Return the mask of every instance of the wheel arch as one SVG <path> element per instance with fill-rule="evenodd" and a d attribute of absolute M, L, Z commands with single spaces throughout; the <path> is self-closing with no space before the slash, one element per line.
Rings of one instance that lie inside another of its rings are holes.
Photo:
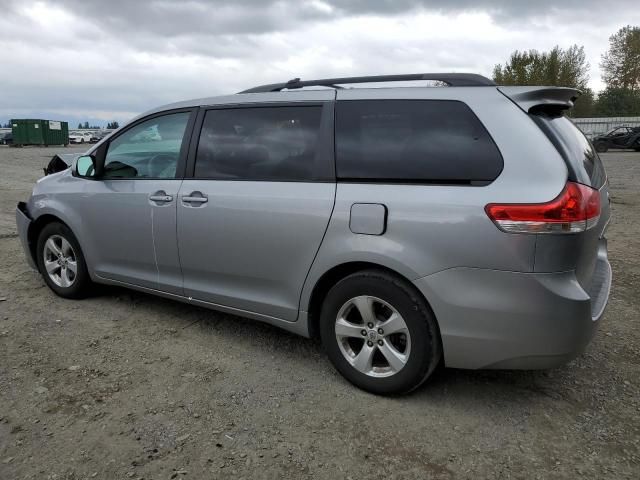
<path fill-rule="evenodd" d="M 28 243 L 31 256 L 35 264 L 37 265 L 37 253 L 36 249 L 37 247 L 38 237 L 46 225 L 53 223 L 60 223 L 64 225 L 68 228 L 73 231 L 66 221 L 53 214 L 47 213 L 40 216 L 31 223 L 27 232 Z"/>
<path fill-rule="evenodd" d="M 310 338 L 319 339 L 319 333 L 320 311 L 324 300 L 328 292 L 336 283 L 350 275 L 357 272 L 367 270 L 376 270 L 384 272 L 393 276 L 405 282 L 423 300 L 433 316 L 440 336 L 440 330 L 437 318 L 429 301 L 419 289 L 406 276 L 391 268 L 378 263 L 363 261 L 353 261 L 339 264 L 334 266 L 322 274 L 315 283 L 310 295 L 308 303 L 302 306 L 307 308 L 307 314 L 308 330 Z"/>

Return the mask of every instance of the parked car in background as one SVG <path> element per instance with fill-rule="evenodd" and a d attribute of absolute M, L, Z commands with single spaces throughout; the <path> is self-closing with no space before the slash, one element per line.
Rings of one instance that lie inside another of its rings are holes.
<path fill-rule="evenodd" d="M 640 127 L 635 127 L 621 126 L 612 129 L 603 135 L 593 136 L 592 141 L 595 147 L 598 152 L 605 152 L 609 149 L 633 149 L 636 151 L 640 151 Z"/>
<path fill-rule="evenodd" d="M 75 131 L 77 132 L 71 132 L 69 135 L 69 139 L 70 143 L 77 144 L 87 143 L 91 143 L 92 133 L 90 132 L 79 132 Z"/>
<path fill-rule="evenodd" d="M 106 138 L 114 132 L 114 130 L 102 130 L 98 132 L 96 132 L 94 133 L 95 137 L 99 138 L 98 139 L 98 141 L 103 140 L 101 139 Z"/>
<path fill-rule="evenodd" d="M 85 295 L 92 282 L 125 286 L 180 301 L 258 319 L 304 336 L 320 338 L 334 367 L 356 386 L 378 394 L 403 393 L 420 386 L 440 364 L 457 368 L 536 369 L 560 365 L 579 355 L 594 335 L 608 301 L 611 279 L 605 234 L 610 216 L 608 183 L 604 167 L 589 141 L 564 114 L 581 92 L 570 88 L 498 86 L 488 78 L 469 74 L 421 74 L 289 82 L 256 87 L 238 94 L 171 104 L 145 113 L 70 163 L 60 157 L 52 173 L 37 182 L 28 201 L 17 204 L 16 225 L 28 260 L 55 294 L 71 299 Z M 437 79 L 449 85 L 445 88 L 401 88 L 390 82 Z M 342 85 L 389 82 L 386 88 L 336 88 Z"/>
<path fill-rule="evenodd" d="M 3 133 L 0 133 L 0 144 L 5 145 L 9 145 L 13 144 L 13 136 L 12 132 L 7 132 Z"/>
<path fill-rule="evenodd" d="M 107 137 L 113 133 L 113 130 L 102 130 L 98 131 L 92 132 L 91 141 L 95 143 Z"/>

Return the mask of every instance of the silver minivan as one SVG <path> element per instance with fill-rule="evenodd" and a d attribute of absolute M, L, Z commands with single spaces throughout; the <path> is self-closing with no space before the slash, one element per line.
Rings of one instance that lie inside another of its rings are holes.
<path fill-rule="evenodd" d="M 610 215 L 607 177 L 596 151 L 565 114 L 581 92 L 559 87 L 499 87 L 486 77 L 470 74 L 420 74 L 299 81 L 261 86 L 234 95 L 181 102 L 147 112 L 71 161 L 56 157 L 28 200 L 17 205 L 17 226 L 28 260 L 55 293 L 68 299 L 86 296 L 92 283 L 119 285 L 260 320 L 307 337 L 320 338 L 334 367 L 356 386 L 378 394 L 405 393 L 422 384 L 439 364 L 459 368 L 533 369 L 556 366 L 578 355 L 592 338 L 607 303 L 611 281 L 605 234 Z M 441 86 L 397 86 L 399 81 L 437 80 Z"/>

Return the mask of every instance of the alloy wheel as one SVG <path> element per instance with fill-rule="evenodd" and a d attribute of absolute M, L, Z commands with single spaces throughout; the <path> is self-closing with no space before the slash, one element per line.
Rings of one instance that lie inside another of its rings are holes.
<path fill-rule="evenodd" d="M 350 365 L 363 374 L 373 377 L 386 377 L 396 374 L 406 365 L 410 355 L 411 341 L 409 330 L 405 321 L 398 311 L 388 303 L 376 297 L 364 295 L 349 299 L 339 310 L 335 324 L 335 335 L 341 352 Z"/>
<path fill-rule="evenodd" d="M 44 266 L 49 277 L 57 286 L 65 288 L 71 287 L 75 282 L 77 275 L 77 258 L 72 246 L 65 238 L 59 235 L 51 235 L 44 244 L 43 256 L 44 260 Z"/>

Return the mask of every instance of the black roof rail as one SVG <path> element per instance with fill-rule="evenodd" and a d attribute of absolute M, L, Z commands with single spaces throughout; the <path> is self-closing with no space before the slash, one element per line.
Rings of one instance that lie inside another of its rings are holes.
<path fill-rule="evenodd" d="M 385 75 L 373 76 L 350 77 L 312 80 L 307 80 L 303 81 L 299 78 L 295 78 L 285 83 L 280 83 L 264 85 L 255 87 L 239 92 L 240 93 L 276 92 L 286 89 L 296 89 L 311 86 L 324 86 L 334 88 L 342 88 L 338 85 L 347 84 L 389 82 L 428 80 L 439 81 L 453 87 L 472 86 L 495 86 L 496 84 L 491 80 L 483 76 L 477 74 L 463 73 L 425 73 L 423 74 Z"/>

